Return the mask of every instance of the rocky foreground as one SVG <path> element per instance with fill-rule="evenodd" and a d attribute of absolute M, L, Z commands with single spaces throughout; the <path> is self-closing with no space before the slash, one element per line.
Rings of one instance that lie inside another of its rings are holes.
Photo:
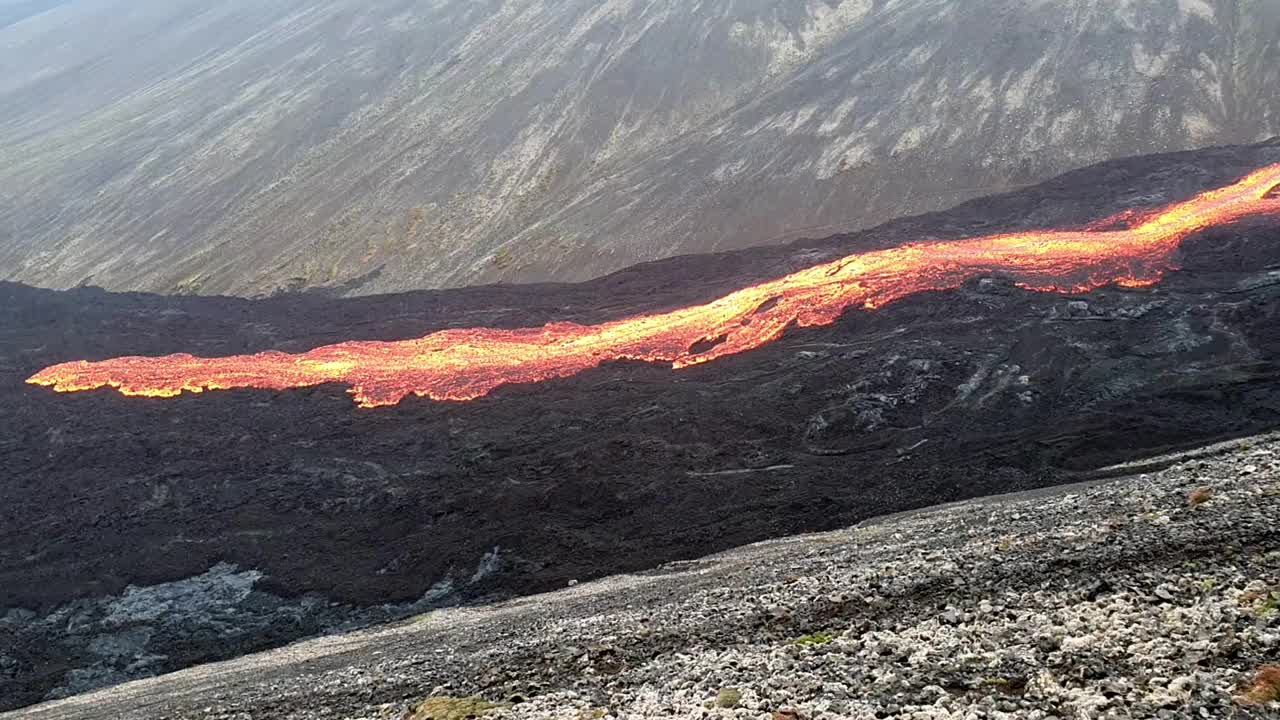
<path fill-rule="evenodd" d="M 1280 434 L 1227 443 L 1138 465 L 1110 469 L 1086 484 L 967 502 L 863 523 L 848 529 L 760 543 L 697 561 L 677 563 L 485 607 L 442 609 L 390 627 L 329 637 L 35 707 L 5 718 L 369 718 L 406 720 L 641 717 L 796 718 L 1280 718 L 1280 574 Z"/>

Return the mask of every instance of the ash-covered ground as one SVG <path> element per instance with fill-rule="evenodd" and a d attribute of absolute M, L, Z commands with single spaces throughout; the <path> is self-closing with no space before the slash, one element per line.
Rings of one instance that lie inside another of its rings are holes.
<path fill-rule="evenodd" d="M 560 588 L 568 582 L 643 569 L 771 537 L 841 527 L 873 516 L 970 497 L 1070 482 L 1100 466 L 1274 428 L 1280 420 L 1280 225 L 1273 217 L 1204 232 L 1185 243 L 1180 269 L 1151 289 L 1107 288 L 1076 297 L 1022 291 L 1000 277 L 981 278 L 956 291 L 923 294 L 875 311 L 852 311 L 833 326 L 795 331 L 759 350 L 678 372 L 643 363 L 614 363 L 566 380 L 503 388 L 480 400 L 460 404 L 411 399 L 396 407 L 358 411 L 337 385 L 285 392 L 231 391 L 160 400 L 121 397 L 112 391 L 59 395 L 22 380 L 57 361 L 180 352 L 215 355 L 270 349 L 296 351 L 351 338 L 404 339 L 445 327 L 537 325 L 555 319 L 588 322 L 680 306 L 857 250 L 928 238 L 956 238 L 1013 229 L 1078 226 L 1128 208 L 1164 205 L 1280 160 L 1280 143 L 1123 160 L 1081 170 L 1032 189 L 850 235 L 735 253 L 675 258 L 578 285 L 500 286 L 340 300 L 313 293 L 256 300 L 50 291 L 0 284 L 0 636 L 0 700 L 7 708 L 279 644 L 318 632 L 447 605 Z"/>

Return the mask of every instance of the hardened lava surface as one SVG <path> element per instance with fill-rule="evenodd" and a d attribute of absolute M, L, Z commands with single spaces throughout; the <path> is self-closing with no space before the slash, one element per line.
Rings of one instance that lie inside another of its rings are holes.
<path fill-rule="evenodd" d="M 772 342 L 673 371 L 669 362 L 612 361 L 540 382 L 500 386 L 465 403 L 408 396 L 396 405 L 360 410 L 340 381 L 296 389 L 237 389 L 166 398 L 125 397 L 109 388 L 64 394 L 24 382 L 47 367 L 130 356 L 298 354 L 345 342 L 394 342 L 467 327 L 515 330 L 563 322 L 585 327 L 677 311 L 854 255 L 906 245 L 1134 221 L 1280 162 L 1280 143 L 1122 160 L 1077 171 L 1036 187 L 858 233 L 734 253 L 674 258 L 578 285 L 498 286 L 339 300 L 312 293 L 253 300 L 118 294 L 87 288 L 63 292 L 0 284 L 0 641 L 0 698 L 10 705 L 275 644 L 360 617 L 358 608 L 408 601 L 459 602 L 541 590 L 789 533 L 842 526 L 870 516 L 967 497 L 1062 483 L 1103 465 L 1271 428 L 1280 421 L 1280 224 L 1254 215 L 1181 237 L 1157 283 L 1138 287 L 1110 284 L 1072 295 L 1026 289 L 1018 277 L 987 270 L 868 309 L 857 304 L 823 324 L 789 323 Z M 160 619 L 147 611 L 140 588 L 205 576 L 213 568 L 246 591 L 229 601 L 241 614 L 183 625 L 173 603 Z M 251 625 L 237 620 L 270 600 L 293 604 L 294 621 Z"/>

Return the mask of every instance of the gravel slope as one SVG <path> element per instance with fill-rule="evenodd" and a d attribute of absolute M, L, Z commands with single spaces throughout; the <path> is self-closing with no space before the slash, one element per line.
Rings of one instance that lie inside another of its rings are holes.
<path fill-rule="evenodd" d="M 1101 474 L 1093 483 L 973 501 L 868 522 L 845 530 L 765 542 L 706 558 L 487 607 L 441 610 L 398 625 L 301 643 L 279 650 L 154 678 L 2 716 L 8 718 L 445 718 L 448 711 L 494 704 L 485 718 L 717 717 L 758 718 L 927 718 L 1280 717 L 1280 703 L 1251 704 L 1242 700 L 1257 670 L 1280 657 L 1280 435 L 1236 441 Z M 485 702 L 462 704 L 447 699 L 474 696 Z"/>

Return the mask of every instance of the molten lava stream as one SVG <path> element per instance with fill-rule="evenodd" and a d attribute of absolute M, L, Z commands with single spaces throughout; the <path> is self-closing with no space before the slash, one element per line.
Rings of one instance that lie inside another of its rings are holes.
<path fill-rule="evenodd" d="M 285 389 L 334 382 L 345 383 L 362 408 L 395 404 L 411 393 L 439 400 L 465 401 L 480 397 L 502 384 L 535 382 L 572 375 L 609 360 L 630 359 L 669 363 L 677 369 L 756 348 L 777 338 L 793 322 L 803 326 L 831 324 L 849 307 L 874 308 L 921 291 L 950 289 L 977 275 L 998 272 L 1010 275 L 1025 289 L 1073 293 L 1113 283 L 1132 286 L 1153 284 L 1172 266 L 1172 254 L 1186 237 L 1202 229 L 1261 214 L 1280 214 L 1280 164 L 1261 169 L 1234 184 L 1143 215 L 1116 216 L 1123 228 L 1022 232 L 950 241 L 922 242 L 857 254 L 733 292 L 709 303 L 587 326 L 557 321 L 541 327 L 511 330 L 480 328 L 442 330 L 417 339 L 390 342 L 354 341 L 325 346 L 300 354 L 273 352 L 218 358 L 200 358 L 185 354 L 156 357 L 125 357 L 98 362 L 71 362 L 49 367 L 27 380 L 65 393 L 112 386 L 125 395 L 172 397 L 182 393 L 235 388 Z"/>

